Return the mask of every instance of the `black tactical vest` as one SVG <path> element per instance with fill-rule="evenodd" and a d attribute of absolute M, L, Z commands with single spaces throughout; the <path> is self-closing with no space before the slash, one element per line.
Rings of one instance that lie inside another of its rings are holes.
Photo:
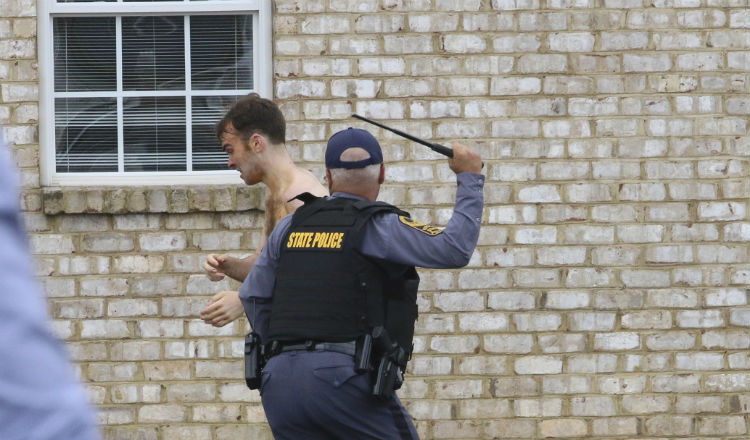
<path fill-rule="evenodd" d="M 413 266 L 405 266 L 369 258 L 359 252 L 364 226 L 375 213 L 389 212 L 409 216 L 406 212 L 386 203 L 342 198 L 327 199 L 310 197 L 302 198 L 306 203 L 295 212 L 289 229 L 283 239 L 272 302 L 268 340 L 285 342 L 311 340 L 330 342 L 351 341 L 379 326 L 384 326 L 393 339 L 410 354 L 417 311 L 416 296 L 419 279 Z"/>

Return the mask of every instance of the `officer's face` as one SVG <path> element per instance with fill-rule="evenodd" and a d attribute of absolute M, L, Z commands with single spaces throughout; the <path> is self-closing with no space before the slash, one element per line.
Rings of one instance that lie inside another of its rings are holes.
<path fill-rule="evenodd" d="M 239 171 L 241 177 L 246 184 L 251 185 L 258 183 L 262 180 L 263 174 L 259 165 L 258 156 L 255 151 L 262 140 L 260 135 L 254 134 L 249 140 L 245 141 L 230 123 L 222 135 L 222 149 L 228 154 L 228 167 Z"/>

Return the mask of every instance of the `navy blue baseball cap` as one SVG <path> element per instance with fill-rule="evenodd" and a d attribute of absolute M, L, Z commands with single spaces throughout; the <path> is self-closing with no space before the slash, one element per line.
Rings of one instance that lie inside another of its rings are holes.
<path fill-rule="evenodd" d="M 373 135 L 365 130 L 351 127 L 336 133 L 328 140 L 325 156 L 325 160 L 326 168 L 332 169 L 339 168 L 352 169 L 363 168 L 369 165 L 383 163 L 382 151 L 378 142 Z M 369 158 L 358 161 L 343 161 L 339 158 L 346 149 L 357 147 L 364 149 L 370 154 Z"/>

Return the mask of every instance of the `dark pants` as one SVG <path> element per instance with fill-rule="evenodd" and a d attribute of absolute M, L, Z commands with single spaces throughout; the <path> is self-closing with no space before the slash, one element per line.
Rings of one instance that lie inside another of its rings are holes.
<path fill-rule="evenodd" d="M 388 402 L 379 402 L 370 397 L 371 383 L 369 374 L 355 374 L 353 358 L 344 354 L 326 351 L 288 351 L 275 356 L 269 360 L 262 373 L 261 392 L 263 407 L 276 440 L 387 439 L 419 439 L 410 416 L 396 396 Z"/>

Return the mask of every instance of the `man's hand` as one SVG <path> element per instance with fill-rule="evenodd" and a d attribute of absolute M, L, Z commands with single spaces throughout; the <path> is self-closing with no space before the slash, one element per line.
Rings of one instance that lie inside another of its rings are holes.
<path fill-rule="evenodd" d="M 483 164 L 480 155 L 467 147 L 457 142 L 452 142 L 453 156 L 449 161 L 450 168 L 457 174 L 464 172 L 469 172 L 479 174 L 481 174 L 482 166 Z"/>
<path fill-rule="evenodd" d="M 244 309 L 237 291 L 222 291 L 213 296 L 206 307 L 199 315 L 203 321 L 216 327 L 222 327 L 240 317 L 244 314 Z"/>
<path fill-rule="evenodd" d="M 206 272 L 207 277 L 212 281 L 220 281 L 225 278 L 225 269 L 223 266 L 227 260 L 227 256 L 222 254 L 209 254 L 203 264 L 203 268 Z"/>

